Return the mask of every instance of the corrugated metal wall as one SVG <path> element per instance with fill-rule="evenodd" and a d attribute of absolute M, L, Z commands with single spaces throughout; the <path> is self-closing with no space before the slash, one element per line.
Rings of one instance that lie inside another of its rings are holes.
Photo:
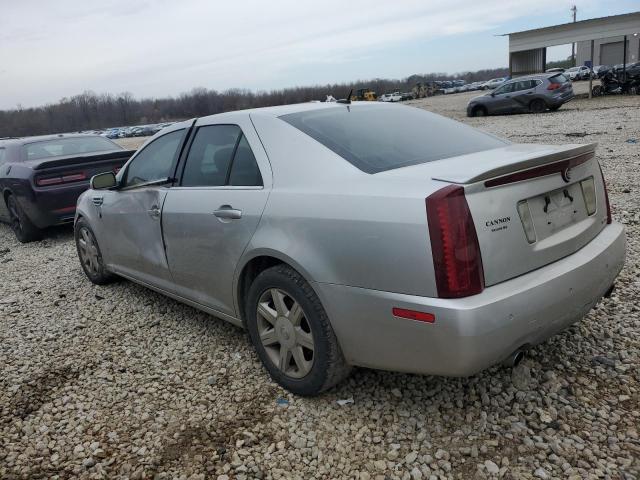
<path fill-rule="evenodd" d="M 514 52 L 510 52 L 510 72 L 512 76 L 516 76 L 544 72 L 546 60 L 546 48 L 536 48 L 536 49 Z"/>

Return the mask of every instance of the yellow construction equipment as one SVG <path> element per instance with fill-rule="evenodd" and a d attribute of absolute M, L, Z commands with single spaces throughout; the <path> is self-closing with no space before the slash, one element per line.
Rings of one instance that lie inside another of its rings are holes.
<path fill-rule="evenodd" d="M 376 93 L 372 90 L 368 88 L 357 89 L 356 93 L 351 95 L 350 100 L 353 101 L 376 101 L 377 97 Z"/>

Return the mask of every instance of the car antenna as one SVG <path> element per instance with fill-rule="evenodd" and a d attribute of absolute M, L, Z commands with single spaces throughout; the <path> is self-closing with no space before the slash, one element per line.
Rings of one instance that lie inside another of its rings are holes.
<path fill-rule="evenodd" d="M 343 99 L 337 100 L 337 103 L 346 104 L 350 104 L 351 102 L 351 97 L 353 92 L 353 88 L 352 88 L 349 93 L 348 97 L 345 99 Z"/>

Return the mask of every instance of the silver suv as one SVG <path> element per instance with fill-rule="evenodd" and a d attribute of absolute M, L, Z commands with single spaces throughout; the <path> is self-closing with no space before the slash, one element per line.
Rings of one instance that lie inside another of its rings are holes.
<path fill-rule="evenodd" d="M 476 116 L 483 116 L 493 114 L 520 113 L 526 112 L 541 113 L 548 109 L 557 110 L 563 104 L 575 98 L 571 82 L 563 73 L 545 73 L 516 78 L 506 82 L 491 92 L 471 99 L 467 107 L 467 115 L 471 117 Z"/>

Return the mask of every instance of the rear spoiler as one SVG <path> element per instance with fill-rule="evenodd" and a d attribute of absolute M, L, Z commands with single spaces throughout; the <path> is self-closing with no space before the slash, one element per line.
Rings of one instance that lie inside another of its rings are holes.
<path fill-rule="evenodd" d="M 432 179 L 460 184 L 468 184 L 485 181 L 487 186 L 493 186 L 503 183 L 511 183 L 504 177 L 517 172 L 549 166 L 558 162 L 567 163 L 563 168 L 569 168 L 594 157 L 597 143 L 582 145 L 569 145 L 559 146 L 548 152 L 533 152 L 521 159 L 505 159 L 501 161 L 491 162 L 487 169 L 479 165 L 468 165 L 464 168 L 449 172 L 438 172 Z M 503 177 L 504 181 L 497 177 Z"/>
<path fill-rule="evenodd" d="M 39 170 L 74 165 L 101 163 L 112 160 L 121 159 L 125 161 L 129 159 L 137 150 L 117 150 L 106 152 L 92 153 L 81 155 L 66 156 L 62 157 L 57 157 L 50 159 L 43 159 L 27 162 L 33 164 L 33 170 Z"/>

